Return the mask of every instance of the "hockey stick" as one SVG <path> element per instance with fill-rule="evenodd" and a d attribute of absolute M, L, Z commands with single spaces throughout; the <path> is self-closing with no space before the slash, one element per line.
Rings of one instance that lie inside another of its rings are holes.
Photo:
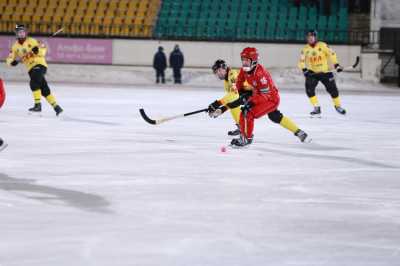
<path fill-rule="evenodd" d="M 359 64 L 360 60 L 360 58 L 361 57 L 357 56 L 355 61 L 354 64 L 349 66 L 343 67 L 341 72 L 345 72 L 346 71 L 355 69 Z M 315 73 L 310 73 L 309 75 L 313 76 L 321 74 L 322 73 L 317 73 L 313 72 Z M 337 71 L 332 71 L 326 73 L 332 73 L 334 74 L 341 73 L 336 70 Z"/>
<path fill-rule="evenodd" d="M 61 28 L 52 34 L 50 37 L 53 37 L 57 35 L 63 31 L 64 29 L 64 27 Z"/>
<path fill-rule="evenodd" d="M 168 121 L 192 115 L 199 113 L 204 112 L 208 110 L 208 108 L 203 109 L 187 113 L 163 118 L 158 119 L 154 120 L 148 117 L 144 110 L 144 109 L 140 108 L 139 111 L 143 119 L 150 124 L 155 125 L 157 125 L 165 122 Z"/>
<path fill-rule="evenodd" d="M 358 56 L 357 55 L 356 60 L 354 64 L 349 66 L 343 67 L 343 71 L 355 69 L 358 65 L 360 61 L 360 56 Z"/>

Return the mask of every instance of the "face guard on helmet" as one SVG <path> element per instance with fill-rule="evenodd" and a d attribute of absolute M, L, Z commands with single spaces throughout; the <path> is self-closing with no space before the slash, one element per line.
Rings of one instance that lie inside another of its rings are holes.
<path fill-rule="evenodd" d="M 212 70 L 215 75 L 221 80 L 224 80 L 226 77 L 228 67 L 225 61 L 220 59 L 216 61 L 215 62 L 212 67 Z"/>
<path fill-rule="evenodd" d="M 241 53 L 242 67 L 244 71 L 249 72 L 253 70 L 256 66 L 258 62 L 259 55 L 257 49 L 253 47 L 246 47 Z"/>
<path fill-rule="evenodd" d="M 25 26 L 23 25 L 16 25 L 15 30 L 16 38 L 20 41 L 21 41 L 25 40 L 27 36 L 27 32 Z"/>

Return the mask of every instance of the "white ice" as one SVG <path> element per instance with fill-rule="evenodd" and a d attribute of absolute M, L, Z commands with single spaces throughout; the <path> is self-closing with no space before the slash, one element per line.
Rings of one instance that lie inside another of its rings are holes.
<path fill-rule="evenodd" d="M 27 83 L 7 83 L 7 103 L 0 111 L 0 135 L 10 146 L 0 153 L 0 266 L 101 266 L 105 265 L 172 266 L 257 266 L 274 265 L 375 266 L 400 265 L 400 92 L 368 93 L 343 92 L 343 105 L 349 112 L 344 118 L 335 112 L 328 96 L 322 89 L 318 90 L 323 112 L 323 119 L 309 119 L 310 104 L 302 90 L 282 91 L 280 110 L 292 119 L 314 139 L 312 143 L 304 144 L 286 130 L 264 118 L 256 121 L 254 142 L 250 148 L 222 153 L 219 149 L 231 141 L 226 132 L 234 126 L 229 114 L 213 120 L 203 114 L 176 120 L 157 126 L 146 124 L 139 115 L 138 110 L 142 106 L 151 117 L 169 116 L 202 108 L 223 94 L 222 90 L 194 88 L 97 86 L 50 84 L 65 112 L 61 118 L 57 118 L 45 101 L 42 117 L 27 115 L 27 109 L 33 104 Z"/>

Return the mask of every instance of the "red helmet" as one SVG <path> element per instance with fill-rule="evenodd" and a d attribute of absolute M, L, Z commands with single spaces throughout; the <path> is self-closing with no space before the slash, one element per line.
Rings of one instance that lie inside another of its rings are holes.
<path fill-rule="evenodd" d="M 257 49 L 253 47 L 246 47 L 241 53 L 241 58 L 244 58 L 252 60 L 250 66 L 244 66 L 242 67 L 244 71 L 249 72 L 253 70 L 256 66 L 258 62 L 258 59 L 259 55 Z"/>
<path fill-rule="evenodd" d="M 253 61 L 258 61 L 259 54 L 258 53 L 257 49 L 253 47 L 245 47 L 241 53 L 241 57 L 243 58 L 247 58 L 252 60 Z"/>

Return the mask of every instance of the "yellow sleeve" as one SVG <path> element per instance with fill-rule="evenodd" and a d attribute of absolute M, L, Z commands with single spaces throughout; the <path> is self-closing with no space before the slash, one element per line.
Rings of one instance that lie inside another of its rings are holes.
<path fill-rule="evenodd" d="M 16 49 L 15 45 L 13 45 L 8 56 L 6 60 L 6 64 L 9 66 L 11 66 L 11 61 L 12 63 L 15 59 L 16 61 L 17 56 Z"/>
<path fill-rule="evenodd" d="M 227 104 L 238 99 L 239 97 L 238 93 L 232 92 L 225 94 L 225 96 L 223 98 L 219 99 L 219 101 L 222 105 L 226 106 L 226 104 Z"/>
<path fill-rule="evenodd" d="M 32 49 L 34 47 L 38 47 L 39 49 L 39 54 L 38 52 L 37 56 L 42 57 L 44 57 L 46 55 L 47 51 L 47 49 L 45 45 L 43 44 L 45 43 L 40 42 L 33 38 L 30 38 L 31 45 Z"/>
<path fill-rule="evenodd" d="M 45 57 L 45 56 L 47 52 L 47 48 L 44 43 L 43 43 L 39 41 L 38 44 L 39 50 L 39 54 L 37 55 L 44 57 Z"/>
<path fill-rule="evenodd" d="M 324 45 L 322 47 L 323 51 L 327 57 L 332 63 L 333 65 L 338 64 L 338 61 L 336 52 L 329 47 L 325 42 Z"/>
<path fill-rule="evenodd" d="M 305 48 L 303 48 L 301 52 L 300 59 L 298 63 L 298 66 L 302 71 L 305 67 L 306 69 L 306 61 L 305 52 Z"/>

